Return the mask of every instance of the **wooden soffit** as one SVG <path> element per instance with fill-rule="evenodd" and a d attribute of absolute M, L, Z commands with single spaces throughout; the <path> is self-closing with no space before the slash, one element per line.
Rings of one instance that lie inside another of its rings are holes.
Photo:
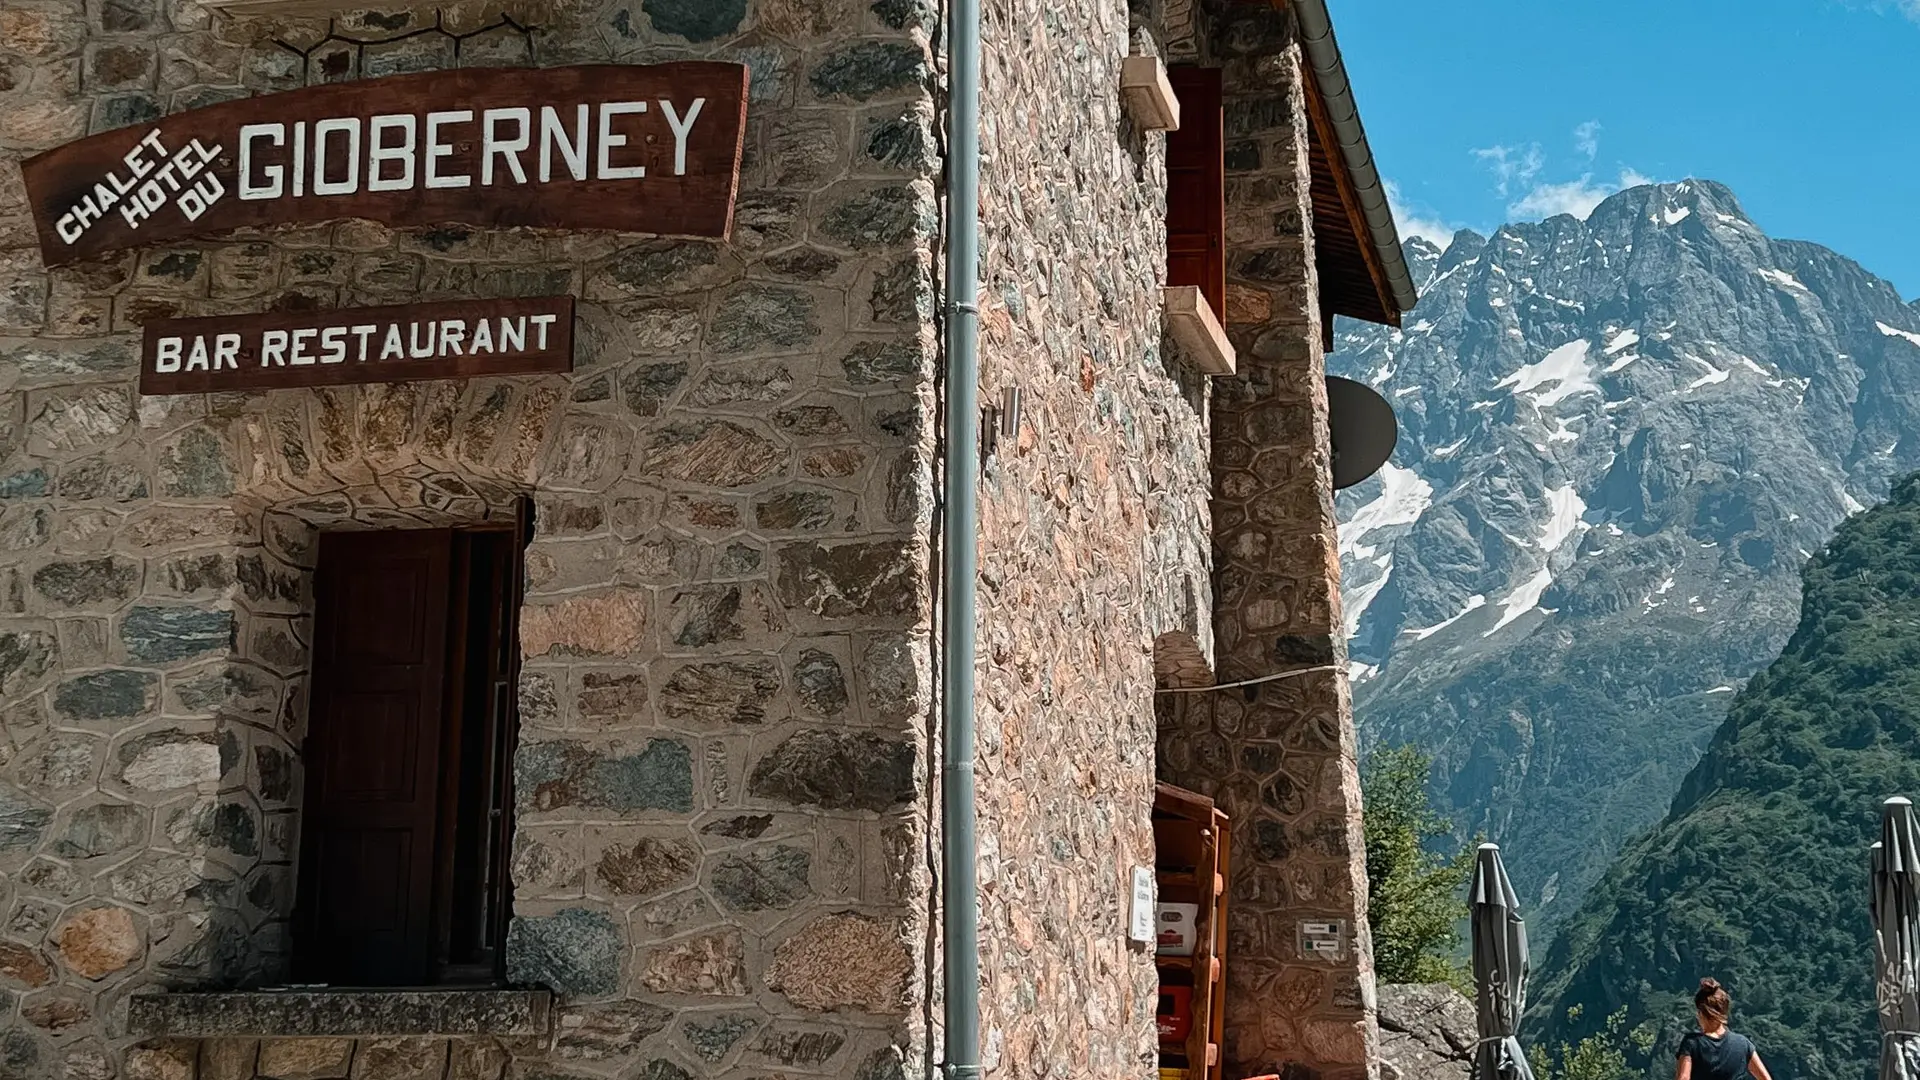
<path fill-rule="evenodd" d="M 1341 154 L 1318 86 L 1309 66 L 1301 65 L 1310 130 L 1309 157 L 1315 262 L 1324 312 L 1392 326 L 1400 326 L 1400 314 L 1355 193 L 1352 180 Z"/>

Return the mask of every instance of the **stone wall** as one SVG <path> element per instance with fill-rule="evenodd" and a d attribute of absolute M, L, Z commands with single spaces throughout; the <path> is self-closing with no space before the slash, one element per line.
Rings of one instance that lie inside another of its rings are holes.
<path fill-rule="evenodd" d="M 436 1039 L 430 1038 L 328 1038 L 250 1039 L 153 1039 L 129 1051 L 123 1075 L 130 1080 L 505 1080 L 513 1063 L 535 1061 L 541 1056 L 538 1041 L 485 1038 Z M 690 1074 L 660 1059 L 638 1074 L 653 1080 L 682 1080 Z"/>
<path fill-rule="evenodd" d="M 469 524 L 503 513 L 520 492 L 536 496 L 538 532 L 528 553 L 510 976 L 559 991 L 555 1045 L 516 1049 L 515 1075 L 676 1077 L 742 1068 L 883 1078 L 924 1059 L 927 753 L 934 137 L 928 11 L 918 0 L 662 0 L 388 9 L 310 20 L 223 17 L 190 0 L 9 0 L 0 14 L 0 835 L 0 1077 L 130 1078 L 157 1061 L 168 1078 L 204 1053 L 161 1043 L 130 1059 L 124 1000 L 135 990 L 258 983 L 284 977 L 301 777 L 313 537 L 319 529 Z M 753 69 L 747 157 L 733 239 L 726 244 L 456 227 L 398 230 L 353 221 L 157 248 L 48 273 L 34 250 L 17 161 L 72 138 L 214 101 L 331 80 L 458 65 L 660 61 L 692 57 L 738 58 Z M 156 399 L 134 394 L 136 327 L 150 317 L 557 292 L 581 297 L 574 375 Z M 398 1057 L 360 1047 L 354 1076 L 411 1076 Z"/>
<path fill-rule="evenodd" d="M 1374 1074 L 1375 1022 L 1356 753 L 1341 627 L 1319 303 L 1314 271 L 1301 54 L 1285 11 L 1263 5 L 1219 3 L 1206 40 L 1225 81 L 1228 263 L 1227 328 L 1238 352 L 1239 374 L 1216 382 L 1213 437 L 1217 677 L 1224 684 L 1306 668 L 1292 676 L 1229 691 L 1178 696 L 1161 733 L 1163 776 L 1215 797 L 1234 822 L 1226 1056 L 1229 1075 L 1281 1074 L 1296 1080 L 1352 1080 Z M 1338 922 L 1344 930 L 1337 954 L 1310 953 L 1301 938 L 1304 922 Z"/>
<path fill-rule="evenodd" d="M 1149 951 L 1127 943 L 1131 866 L 1153 866 L 1154 641 L 1165 633 L 1210 643 L 1207 383 L 1163 343 L 1160 317 L 1165 245 L 1164 135 L 1136 130 L 1116 94 L 1130 30 L 1126 0 L 994 0 L 985 5 L 983 314 L 982 399 L 991 403 L 1008 386 L 1023 391 L 1023 425 L 989 464 L 982 488 L 979 768 L 985 1060 L 991 1075 L 1152 1076 L 1157 1063 L 1157 978 Z M 1150 44 L 1157 25 L 1137 26 Z"/>

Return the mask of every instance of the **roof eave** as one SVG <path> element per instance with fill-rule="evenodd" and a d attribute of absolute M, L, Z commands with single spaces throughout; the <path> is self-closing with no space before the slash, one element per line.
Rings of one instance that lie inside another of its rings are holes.
<path fill-rule="evenodd" d="M 1288 0 L 1294 9 L 1303 49 L 1319 90 L 1351 188 L 1359 203 L 1358 208 L 1384 275 L 1393 307 L 1400 313 L 1411 311 L 1419 298 L 1403 253 L 1382 178 L 1375 165 L 1334 35 L 1325 0 Z"/>

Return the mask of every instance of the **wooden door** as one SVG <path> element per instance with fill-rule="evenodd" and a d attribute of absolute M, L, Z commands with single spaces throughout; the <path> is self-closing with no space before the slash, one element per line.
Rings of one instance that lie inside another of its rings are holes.
<path fill-rule="evenodd" d="M 1198 286 L 1217 319 L 1225 322 L 1224 298 L 1226 274 L 1224 162 L 1224 118 L 1221 72 L 1218 68 L 1174 67 L 1167 71 L 1181 110 L 1181 127 L 1167 134 L 1168 211 L 1168 284 Z"/>
<path fill-rule="evenodd" d="M 451 530 L 322 534 L 319 545 L 310 715 L 303 755 L 306 768 L 295 958 L 298 979 L 339 985 L 409 985 L 429 982 L 433 963 L 433 896 L 440 785 L 452 538 Z"/>

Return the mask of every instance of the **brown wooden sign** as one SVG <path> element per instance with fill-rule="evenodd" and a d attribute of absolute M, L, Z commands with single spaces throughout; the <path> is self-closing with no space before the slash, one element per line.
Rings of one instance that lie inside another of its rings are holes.
<path fill-rule="evenodd" d="M 544 69 L 465 69 L 402 75 L 316 87 L 215 105 L 77 141 L 27 160 L 22 167 L 46 265 L 69 263 L 105 252 L 238 228 L 360 217 L 392 225 L 464 224 L 613 230 L 724 238 L 729 234 L 743 144 L 747 70 L 738 63 L 691 61 L 650 66 L 592 65 Z"/>
<path fill-rule="evenodd" d="M 571 371 L 574 298 L 560 297 L 463 301 L 329 311 L 160 320 L 146 324 L 138 389 L 147 396 Z"/>

